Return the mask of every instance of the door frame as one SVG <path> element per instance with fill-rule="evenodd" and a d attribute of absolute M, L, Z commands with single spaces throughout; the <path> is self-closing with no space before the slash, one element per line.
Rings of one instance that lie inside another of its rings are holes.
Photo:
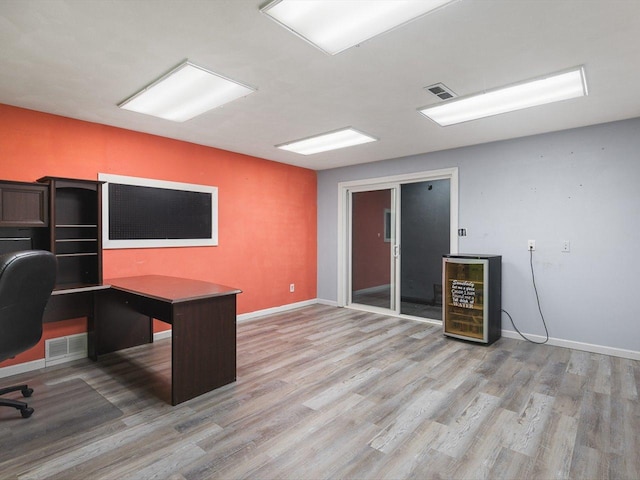
<path fill-rule="evenodd" d="M 349 298 L 350 279 L 349 258 L 351 235 L 349 227 L 349 211 L 350 207 L 349 198 L 350 191 L 378 190 L 384 188 L 398 187 L 403 184 L 444 179 L 450 180 L 450 253 L 458 253 L 458 167 L 442 169 L 390 176 L 342 182 L 338 182 L 338 262 L 337 295 L 339 307 L 345 307 Z M 399 200 L 396 209 L 396 235 L 399 235 L 398 223 L 400 219 Z"/>

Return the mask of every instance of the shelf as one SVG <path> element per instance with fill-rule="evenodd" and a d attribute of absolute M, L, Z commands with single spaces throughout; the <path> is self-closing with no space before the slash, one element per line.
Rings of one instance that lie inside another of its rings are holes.
<path fill-rule="evenodd" d="M 481 311 L 481 313 L 484 309 L 484 308 L 483 304 L 476 304 L 475 303 L 473 307 L 465 307 L 460 305 L 456 305 L 452 303 L 447 303 L 447 307 L 454 309 L 461 309 L 466 311 L 473 310 Z M 463 314 L 462 312 L 459 313 Z"/>
<path fill-rule="evenodd" d="M 56 257 L 72 257 L 91 256 L 96 256 L 99 254 L 96 252 L 88 252 L 84 253 L 74 253 L 60 254 L 56 254 Z"/>
<path fill-rule="evenodd" d="M 470 317 L 470 319 L 458 318 L 452 318 L 448 320 L 449 322 L 453 323 L 469 325 L 476 326 L 482 326 L 484 322 L 482 317 Z"/>
<path fill-rule="evenodd" d="M 457 278 L 448 278 L 447 281 L 450 282 L 458 281 L 461 282 L 469 282 L 474 284 L 475 285 L 484 285 L 484 282 L 481 280 L 473 280 L 469 279 L 461 280 Z"/>
<path fill-rule="evenodd" d="M 55 225 L 56 228 L 97 228 L 97 225 L 93 224 L 58 224 L 60 225 Z"/>
<path fill-rule="evenodd" d="M 80 242 L 97 242 L 97 238 L 71 238 L 69 239 L 56 239 L 55 242 L 58 243 Z"/>
<path fill-rule="evenodd" d="M 459 336 L 470 337 L 481 339 L 483 338 L 483 334 L 482 329 L 464 329 L 448 328 L 447 331 L 448 334 L 459 335 Z"/>

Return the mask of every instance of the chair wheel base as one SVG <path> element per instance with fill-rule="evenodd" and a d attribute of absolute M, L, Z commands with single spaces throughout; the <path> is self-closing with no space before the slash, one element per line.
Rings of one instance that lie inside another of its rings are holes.
<path fill-rule="evenodd" d="M 0 406 L 5 406 L 14 408 L 20 411 L 23 418 L 29 418 L 33 414 L 34 410 L 33 408 L 29 407 L 27 403 L 22 401 L 0 397 Z M 18 385 L 0 389 L 0 395 L 12 392 L 20 392 L 23 397 L 29 397 L 33 394 L 34 390 L 25 384 Z"/>
<path fill-rule="evenodd" d="M 23 418 L 28 418 L 34 413 L 34 409 L 31 407 L 26 407 L 19 410 Z"/>

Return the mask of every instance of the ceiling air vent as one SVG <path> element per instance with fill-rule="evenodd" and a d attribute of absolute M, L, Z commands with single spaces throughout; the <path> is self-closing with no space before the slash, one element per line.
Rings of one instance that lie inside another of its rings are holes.
<path fill-rule="evenodd" d="M 453 98 L 457 96 L 453 91 L 441 83 L 438 83 L 424 88 L 428 91 L 442 100 L 447 100 Z"/>

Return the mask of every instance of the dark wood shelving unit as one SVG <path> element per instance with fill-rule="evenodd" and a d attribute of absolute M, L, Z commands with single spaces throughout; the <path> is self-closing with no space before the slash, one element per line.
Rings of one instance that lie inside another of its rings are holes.
<path fill-rule="evenodd" d="M 49 186 L 50 222 L 50 242 L 51 250 L 58 258 L 58 273 L 56 289 L 66 289 L 102 284 L 102 249 L 100 207 L 101 199 L 101 186 L 103 182 L 55 177 L 44 177 L 37 180 Z"/>

